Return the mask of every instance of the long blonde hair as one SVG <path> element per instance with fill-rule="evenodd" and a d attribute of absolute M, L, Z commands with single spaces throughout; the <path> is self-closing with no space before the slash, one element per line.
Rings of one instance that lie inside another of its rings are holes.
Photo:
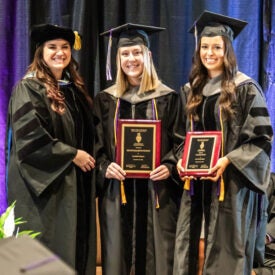
<path fill-rule="evenodd" d="M 143 72 L 141 76 L 141 81 L 140 86 L 138 92 L 138 94 L 144 93 L 155 89 L 159 85 L 160 81 L 155 68 L 150 50 L 144 45 L 140 45 L 141 47 L 144 60 L 144 67 Z M 129 86 L 130 85 L 128 81 L 127 76 L 123 71 L 121 67 L 120 52 L 120 47 L 117 52 L 116 61 L 117 66 L 116 85 L 116 96 L 120 97 L 121 96 L 122 96 Z"/>

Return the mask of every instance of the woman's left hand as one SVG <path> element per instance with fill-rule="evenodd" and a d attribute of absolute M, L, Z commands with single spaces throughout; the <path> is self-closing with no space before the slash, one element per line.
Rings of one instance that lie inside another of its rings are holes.
<path fill-rule="evenodd" d="M 168 178 L 170 175 L 170 173 L 167 167 L 168 166 L 162 165 L 160 165 L 160 166 L 153 170 L 150 174 L 150 179 L 154 181 L 164 180 Z"/>
<path fill-rule="evenodd" d="M 218 181 L 218 180 L 222 175 L 226 168 L 230 163 L 230 161 L 227 157 L 223 157 L 218 160 L 216 165 L 210 170 L 210 174 L 214 175 L 213 176 L 201 177 L 202 180 L 210 180 L 214 182 Z"/>

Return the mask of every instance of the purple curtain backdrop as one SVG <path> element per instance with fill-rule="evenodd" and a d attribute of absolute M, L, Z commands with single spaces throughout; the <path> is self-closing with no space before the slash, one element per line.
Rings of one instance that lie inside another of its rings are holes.
<path fill-rule="evenodd" d="M 105 63 L 107 44 L 107 40 L 97 34 L 107 29 L 128 22 L 162 26 L 167 29 L 151 45 L 155 63 L 161 77 L 166 84 L 177 90 L 187 81 L 194 47 L 194 40 L 192 35 L 188 33 L 189 27 L 193 24 L 193 20 L 205 9 L 235 17 L 248 21 L 248 25 L 234 43 L 240 70 L 255 79 L 263 86 L 267 100 L 273 126 L 275 130 L 275 9 L 274 0 L 198 0 L 194 1 L 186 0 L 179 1 L 163 0 L 130 0 L 124 1 L 103 0 L 0 0 L 0 109 L 0 215 L 6 207 L 5 164 L 5 134 L 7 107 L 12 88 L 23 75 L 30 61 L 31 55 L 31 47 L 29 39 L 29 29 L 31 25 L 45 22 L 66 25 L 78 30 L 83 36 L 83 47 L 76 59 L 80 62 L 80 70 L 92 95 L 111 83 L 106 83 L 105 76 Z M 272 171 L 275 172 L 275 146 L 273 146 L 272 155 Z"/>
<path fill-rule="evenodd" d="M 267 103 L 269 110 L 273 129 L 275 134 L 275 1 L 266 1 L 264 9 L 264 30 L 263 28 L 264 34 L 264 50 L 265 48 L 264 55 L 264 68 L 263 72 L 264 82 L 263 86 L 266 93 Z M 271 154 L 272 165 L 271 170 L 275 173 L 275 146 L 273 141 L 272 153 Z"/>
<path fill-rule="evenodd" d="M 6 115 L 9 97 L 13 86 L 22 76 L 29 62 L 29 41 L 25 39 L 28 35 L 28 10 L 27 1 L 4 0 L 0 0 L 0 23 L 1 27 L 0 36 L 0 111 L 0 126 L 1 130 L 0 137 L 0 212 L 1 214 L 6 207 L 5 172 L 5 137 Z"/>

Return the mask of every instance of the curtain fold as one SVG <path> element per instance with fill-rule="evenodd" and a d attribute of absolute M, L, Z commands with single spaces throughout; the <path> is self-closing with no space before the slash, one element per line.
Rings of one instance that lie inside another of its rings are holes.
<path fill-rule="evenodd" d="M 265 0 L 263 10 L 263 39 L 262 58 L 263 62 L 262 67 L 263 67 L 262 74 L 262 85 L 265 92 L 268 107 L 271 119 L 272 126 L 275 133 L 275 5 L 274 1 L 270 0 Z M 271 171 L 274 172 L 275 170 L 275 146 L 273 141 L 271 156 Z"/>
<path fill-rule="evenodd" d="M 272 0 L 226 0 L 222 1 L 210 0 L 198 0 L 194 1 L 186 0 L 177 1 L 163 0 L 125 0 L 121 1 L 111 0 L 43 0 L 39 1 L 31 0 L 0 0 L 0 21 L 2 28 L 0 34 L 0 126 L 2 130 L 0 135 L 0 214 L 6 206 L 5 181 L 5 156 L 4 143 L 7 106 L 12 87 L 23 75 L 32 58 L 34 47 L 29 40 L 29 30 L 33 24 L 50 23 L 71 27 L 82 35 L 83 43 L 81 51 L 74 54 L 80 65 L 80 71 L 92 96 L 111 83 L 106 81 L 105 71 L 106 57 L 108 39 L 98 35 L 103 31 L 127 22 L 165 27 L 166 31 L 154 35 L 151 45 L 154 62 L 160 76 L 164 83 L 177 90 L 187 81 L 194 49 L 194 36 L 187 32 L 194 20 L 204 9 L 242 19 L 248 21 L 248 25 L 234 42 L 236 52 L 240 70 L 257 80 L 263 86 L 267 99 L 273 125 L 275 128 L 274 97 L 275 91 L 274 76 L 275 66 L 274 47 L 275 39 L 274 34 L 275 24 L 274 20 L 275 8 Z M 115 42 L 114 40 L 112 70 L 114 79 L 115 71 Z M 275 158 L 275 148 L 272 152 L 272 160 Z M 275 171 L 275 163 L 272 161 L 272 171 Z"/>
<path fill-rule="evenodd" d="M 22 76 L 29 62 L 29 38 L 28 40 L 29 13 L 26 12 L 29 10 L 29 1 L 16 1 L 0 0 L 0 23 L 1 27 L 0 36 L 0 129 L 1 127 L 0 136 L 0 212 L 1 214 L 7 205 L 6 199 L 5 172 L 5 136 L 6 116 L 9 97 L 13 86 Z"/>

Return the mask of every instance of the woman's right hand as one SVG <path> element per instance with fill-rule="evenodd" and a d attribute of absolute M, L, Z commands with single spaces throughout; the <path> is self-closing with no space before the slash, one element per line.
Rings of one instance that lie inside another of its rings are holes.
<path fill-rule="evenodd" d="M 179 159 L 178 163 L 177 161 L 177 170 L 180 177 L 182 181 L 186 181 L 184 180 L 191 179 L 189 180 L 195 179 L 195 180 L 197 179 L 193 176 L 189 176 L 183 175 L 184 170 L 185 171 L 183 167 L 182 166 L 182 159 Z"/>
<path fill-rule="evenodd" d="M 78 149 L 75 158 L 73 159 L 73 163 L 79 167 L 83 172 L 87 172 L 90 171 L 95 168 L 95 159 L 89 154 L 85 151 L 81 150 Z"/>
<path fill-rule="evenodd" d="M 122 181 L 120 180 L 125 180 L 126 173 L 119 165 L 114 162 L 112 162 L 108 167 L 106 171 L 105 177 L 109 179 L 116 179 Z"/>

